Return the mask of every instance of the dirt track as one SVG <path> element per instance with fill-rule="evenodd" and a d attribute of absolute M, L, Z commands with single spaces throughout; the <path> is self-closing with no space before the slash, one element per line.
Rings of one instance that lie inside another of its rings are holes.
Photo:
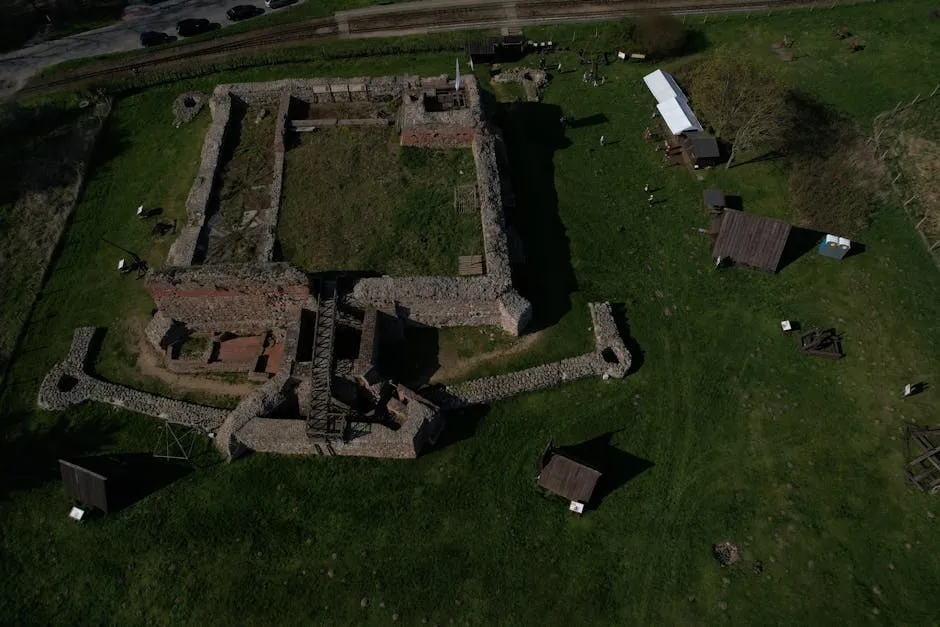
<path fill-rule="evenodd" d="M 18 94 L 27 95 L 77 87 L 147 72 L 162 71 L 184 64 L 190 64 L 197 58 L 208 61 L 245 55 L 264 49 L 339 38 L 382 37 L 466 29 L 495 28 L 564 22 L 592 21 L 633 16 L 654 10 L 681 15 L 739 12 L 751 12 L 811 5 L 813 0 L 622 0 L 588 2 L 573 0 L 517 0 L 513 2 L 490 0 L 433 0 L 429 2 L 412 2 L 340 12 L 333 17 L 269 28 L 200 43 L 186 44 L 159 51 L 144 51 L 126 58 L 100 61 L 60 76 L 33 79 Z"/>

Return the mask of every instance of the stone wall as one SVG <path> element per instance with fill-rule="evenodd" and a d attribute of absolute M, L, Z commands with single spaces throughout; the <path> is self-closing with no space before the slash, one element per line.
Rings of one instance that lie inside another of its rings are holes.
<path fill-rule="evenodd" d="M 274 160 L 272 165 L 273 177 L 270 189 L 270 203 L 268 208 L 258 216 L 262 231 L 256 250 L 256 260 L 260 262 L 269 262 L 273 260 L 283 180 L 285 156 L 285 144 L 284 137 L 286 130 L 291 97 L 290 91 L 284 91 L 280 94 L 278 108 L 274 122 L 273 150 Z"/>
<path fill-rule="evenodd" d="M 72 346 L 66 360 L 54 366 L 46 376 L 41 384 L 37 401 L 39 406 L 48 410 L 63 410 L 90 400 L 106 403 L 132 411 L 152 416 L 173 423 L 195 427 L 210 432 L 222 424 L 228 411 L 163 397 L 96 379 L 87 373 L 91 345 L 97 329 L 91 326 L 75 329 Z"/>
<path fill-rule="evenodd" d="M 230 265 L 226 264 L 163 269 L 148 272 L 146 285 L 158 308 L 172 319 L 186 324 L 190 330 L 200 332 L 226 331 L 244 334 L 259 333 L 275 327 L 284 327 L 293 321 L 310 294 L 309 279 L 303 272 L 285 263 Z"/>
<path fill-rule="evenodd" d="M 212 193 L 219 166 L 221 148 L 230 125 L 232 103 L 231 94 L 219 86 L 214 92 L 209 101 L 212 122 L 206 135 L 202 150 L 200 167 L 186 202 L 187 216 L 186 224 L 182 228 L 176 241 L 172 244 L 166 262 L 167 266 L 189 266 L 193 261 L 198 240 L 204 225 L 207 206 Z"/>
<path fill-rule="evenodd" d="M 485 277 L 383 277 L 361 279 L 354 287 L 353 298 L 359 302 L 395 312 L 407 320 L 432 326 L 499 325 L 514 335 L 521 334 L 531 318 L 531 304 L 512 289 L 510 255 L 503 201 L 505 195 L 499 167 L 502 138 L 499 131 L 485 122 L 477 85 L 474 80 L 466 85 L 468 109 L 474 116 L 473 136 L 471 144 L 476 168 L 486 271 Z M 423 132 L 420 113 L 408 112 L 419 105 L 411 102 L 402 115 L 402 132 Z"/>
<path fill-rule="evenodd" d="M 412 128 L 402 130 L 400 137 L 401 145 L 422 148 L 456 148 L 467 147 L 471 145 L 475 132 L 472 127 L 465 127 L 433 126 L 434 127 Z"/>
<path fill-rule="evenodd" d="M 566 382 L 602 373 L 601 364 L 594 353 L 591 353 L 508 374 L 477 379 L 448 388 L 448 392 L 458 400 L 457 405 L 463 404 L 470 405 L 488 403 L 522 393 L 554 387 Z"/>
<path fill-rule="evenodd" d="M 628 374 L 633 359 L 618 329 L 610 303 L 589 303 L 596 343 L 594 352 L 579 356 L 508 374 L 477 379 L 453 386 L 448 389 L 450 407 L 488 403 L 521 393 L 553 387 L 569 381 L 594 375 L 602 376 L 605 380 L 612 377 L 623 378 Z"/>
<path fill-rule="evenodd" d="M 603 364 L 603 373 L 610 377 L 622 378 L 627 375 L 632 365 L 632 356 L 626 346 L 615 321 L 610 303 L 590 303 L 589 306 L 592 319 L 596 343 L 596 351 L 600 360 Z"/>

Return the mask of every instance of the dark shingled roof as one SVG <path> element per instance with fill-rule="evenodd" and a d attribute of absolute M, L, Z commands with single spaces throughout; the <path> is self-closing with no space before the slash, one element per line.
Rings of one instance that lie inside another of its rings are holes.
<path fill-rule="evenodd" d="M 777 271 L 792 225 L 780 220 L 734 210 L 726 209 L 717 221 L 717 236 L 713 248 L 714 257 L 722 257 L 737 265 L 773 273 Z"/>
<path fill-rule="evenodd" d="M 500 42 L 500 38 L 485 38 L 483 39 L 471 40 L 467 42 L 465 49 L 468 54 L 472 55 L 487 56 L 494 55 Z"/>
<path fill-rule="evenodd" d="M 703 193 L 704 202 L 707 207 L 725 207 L 726 200 L 724 192 L 718 189 L 706 189 Z"/>
<path fill-rule="evenodd" d="M 558 453 L 553 453 L 539 474 L 538 484 L 543 488 L 570 500 L 588 503 L 601 476 L 600 472 Z"/>
<path fill-rule="evenodd" d="M 713 159 L 721 157 L 717 141 L 714 137 L 706 134 L 690 132 L 686 134 L 686 140 L 684 144 L 685 149 L 693 153 L 696 159 Z"/>

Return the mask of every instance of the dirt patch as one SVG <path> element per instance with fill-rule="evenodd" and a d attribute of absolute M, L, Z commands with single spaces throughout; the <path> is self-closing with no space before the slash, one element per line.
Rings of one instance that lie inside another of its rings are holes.
<path fill-rule="evenodd" d="M 145 339 L 141 338 L 137 344 L 138 354 L 137 366 L 142 375 L 155 378 L 171 386 L 175 389 L 224 396 L 243 396 L 252 392 L 257 388 L 257 384 L 249 383 L 229 383 L 196 376 L 178 374 L 170 372 L 164 368 L 161 358 Z"/>
<path fill-rule="evenodd" d="M 452 382 L 464 378 L 480 366 L 523 353 L 533 348 L 543 335 L 540 331 L 522 337 L 510 347 L 468 357 L 460 357 L 456 352 L 442 351 L 439 357 L 439 368 L 430 379 L 432 383 Z"/>

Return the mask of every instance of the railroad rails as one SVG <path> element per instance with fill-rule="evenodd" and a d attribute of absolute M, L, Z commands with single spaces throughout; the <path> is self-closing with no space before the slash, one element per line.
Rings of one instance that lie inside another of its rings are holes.
<path fill-rule="evenodd" d="M 813 5 L 813 0 L 727 0 L 716 2 L 705 0 L 619 0 L 584 2 L 573 0 L 517 0 L 513 2 L 490 0 L 432 0 L 428 2 L 403 3 L 338 12 L 332 17 L 263 29 L 220 39 L 172 47 L 166 50 L 145 52 L 129 57 L 99 61 L 61 76 L 35 77 L 20 91 L 20 95 L 37 94 L 171 68 L 198 58 L 209 61 L 270 48 L 324 41 L 341 37 L 375 37 L 544 23 L 588 21 L 629 17 L 651 12 L 667 12 L 679 15 L 762 11 Z"/>

